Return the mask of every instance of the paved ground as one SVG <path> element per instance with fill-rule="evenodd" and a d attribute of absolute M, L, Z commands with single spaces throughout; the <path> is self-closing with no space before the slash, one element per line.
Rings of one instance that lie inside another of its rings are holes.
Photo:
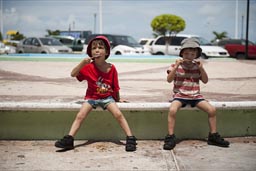
<path fill-rule="evenodd" d="M 256 170 L 256 137 L 243 137 L 241 138 L 230 138 L 231 144 L 231 148 L 221 148 L 207 145 L 205 141 L 189 140 L 180 142 L 177 146 L 174 151 L 166 151 L 162 150 L 163 141 L 138 141 L 138 151 L 130 153 L 125 152 L 122 142 L 96 142 L 76 141 L 77 148 L 73 150 L 65 152 L 57 152 L 53 141 L 0 141 L 0 170 L 66 170 L 235 170 L 248 170 L 252 171 Z M 13 101 L 18 102 L 22 101 L 37 102 L 43 101 L 52 102 L 65 102 L 81 100 L 84 94 L 86 85 L 77 81 L 69 76 L 71 70 L 79 62 L 58 62 L 0 61 L 0 101 Z M 210 80 L 208 84 L 202 86 L 201 90 L 207 99 L 215 101 L 237 101 L 256 100 L 256 74 L 255 70 L 256 60 L 243 61 L 229 60 L 208 60 L 204 62 L 205 69 L 208 73 Z M 168 63 L 131 63 L 118 62 L 114 63 L 118 69 L 122 98 L 134 102 L 166 102 L 171 96 L 172 85 L 166 82 L 166 70 L 170 64 Z"/>
<path fill-rule="evenodd" d="M 5 171 L 16 171 L 20 170 L 29 171 L 50 170 L 55 171 L 62 170 L 109 170 L 113 171 L 126 170 L 145 170 L 166 171 L 171 170 L 175 171 L 180 170 L 195 170 L 199 171 L 208 170 L 214 171 L 218 170 L 229 171 L 255 171 L 256 167 L 256 137 L 247 137 L 242 138 L 228 138 L 232 145 L 228 148 L 223 148 L 212 146 L 208 146 L 205 141 L 192 140 L 179 142 L 173 151 L 166 151 L 162 149 L 163 141 L 138 141 L 138 148 L 136 152 L 125 152 L 123 142 L 97 142 L 77 141 L 74 143 L 78 146 L 73 150 L 62 152 L 57 152 L 57 149 L 53 146 L 54 142 L 52 141 L 0 141 L 0 170 Z"/>
<path fill-rule="evenodd" d="M 70 78 L 70 72 L 79 62 L 44 62 L 22 61 L 0 61 L 0 101 L 36 101 L 65 102 L 81 100 L 85 93 L 86 83 L 80 83 L 74 78 Z M 256 60 L 243 60 L 239 61 L 235 60 L 208 60 L 204 61 L 204 65 L 209 77 L 209 82 L 206 84 L 201 83 L 201 91 L 207 99 L 215 101 L 237 101 L 256 100 L 256 71 L 255 73 Z M 121 90 L 121 97 L 132 102 L 167 102 L 171 96 L 172 90 L 172 84 L 167 83 L 166 78 L 166 71 L 171 62 L 169 63 L 150 63 L 114 62 L 115 65 L 119 73 L 119 79 Z"/>

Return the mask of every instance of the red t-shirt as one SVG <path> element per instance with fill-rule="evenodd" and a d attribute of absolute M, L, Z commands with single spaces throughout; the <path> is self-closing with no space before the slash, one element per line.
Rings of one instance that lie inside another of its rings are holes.
<path fill-rule="evenodd" d="M 86 80 L 88 84 L 88 87 L 84 99 L 92 99 L 94 100 L 108 98 L 106 97 L 112 96 L 116 101 L 117 99 L 117 93 L 120 89 L 118 81 L 118 74 L 116 69 L 114 65 L 112 64 L 111 63 L 111 68 L 109 72 L 105 73 L 99 70 L 96 66 L 94 62 L 91 63 L 86 65 L 80 70 L 80 71 L 77 77 L 78 80 L 81 81 Z"/>

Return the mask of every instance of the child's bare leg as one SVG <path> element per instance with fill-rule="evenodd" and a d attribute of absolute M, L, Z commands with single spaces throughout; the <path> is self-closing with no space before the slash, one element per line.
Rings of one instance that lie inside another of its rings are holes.
<path fill-rule="evenodd" d="M 182 105 L 182 103 L 176 100 L 174 100 L 171 104 L 169 109 L 168 118 L 168 131 L 169 135 L 173 135 L 174 134 L 174 130 L 176 118 L 176 114 L 178 110 L 179 110 Z"/>
<path fill-rule="evenodd" d="M 172 150 L 176 145 L 176 138 L 174 132 L 175 123 L 176 119 L 176 114 L 178 110 L 179 110 L 182 105 L 181 101 L 175 100 L 171 103 L 168 114 L 168 135 L 165 136 L 163 148 L 165 150 Z"/>
<path fill-rule="evenodd" d="M 110 111 L 119 123 L 122 128 L 127 136 L 126 138 L 126 142 L 125 149 L 127 151 L 136 151 L 136 144 L 137 146 L 136 140 L 137 140 L 135 136 L 133 136 L 127 121 L 126 119 L 118 107 L 116 103 L 110 103 L 107 107 L 108 111 Z"/>
<path fill-rule="evenodd" d="M 208 119 L 210 130 L 211 133 L 215 133 L 217 132 L 216 123 L 216 108 L 213 106 L 208 102 L 204 100 L 204 101 L 199 102 L 197 105 L 198 108 L 206 112 L 207 114 L 208 112 Z"/>
<path fill-rule="evenodd" d="M 202 110 L 208 113 L 208 118 L 209 122 L 210 132 L 208 136 L 208 141 L 206 142 L 210 145 L 213 145 L 223 147 L 229 147 L 229 142 L 223 139 L 217 131 L 216 124 L 216 108 L 209 103 L 210 102 L 204 101 L 202 101 L 197 104 L 197 107 Z"/>
<path fill-rule="evenodd" d="M 82 123 L 88 114 L 92 109 L 92 106 L 90 104 L 86 103 L 84 103 L 80 109 L 80 110 L 77 114 L 75 119 L 72 125 L 70 130 L 69 135 L 74 136 L 75 136 L 75 135 L 79 129 Z"/>
<path fill-rule="evenodd" d="M 112 113 L 115 118 L 119 123 L 122 128 L 127 136 L 132 136 L 132 134 L 129 126 L 127 122 L 127 121 L 122 113 L 118 107 L 116 103 L 110 103 L 107 107 L 108 111 Z"/>

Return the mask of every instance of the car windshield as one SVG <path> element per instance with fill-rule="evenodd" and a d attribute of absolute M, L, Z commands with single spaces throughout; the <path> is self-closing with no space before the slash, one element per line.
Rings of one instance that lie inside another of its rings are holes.
<path fill-rule="evenodd" d="M 133 38 L 129 36 L 117 36 L 115 37 L 117 44 L 126 45 L 134 47 L 140 47 L 141 45 Z"/>
<path fill-rule="evenodd" d="M 201 46 L 202 45 L 212 45 L 209 41 L 202 37 L 196 37 L 195 36 L 196 40 L 197 38 Z"/>
<path fill-rule="evenodd" d="M 61 46 L 62 45 L 60 41 L 56 39 L 46 38 L 40 38 L 41 41 L 43 45 L 52 46 Z"/>
<path fill-rule="evenodd" d="M 141 40 L 140 43 L 141 45 L 145 45 L 148 41 L 149 40 Z"/>
<path fill-rule="evenodd" d="M 242 40 L 241 43 L 241 44 L 245 46 L 246 44 L 246 40 Z M 254 43 L 250 41 L 248 41 L 248 45 L 254 45 Z"/>

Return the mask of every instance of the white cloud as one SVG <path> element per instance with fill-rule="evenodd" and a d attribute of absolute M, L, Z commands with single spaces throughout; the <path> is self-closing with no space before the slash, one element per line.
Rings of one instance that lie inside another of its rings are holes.
<path fill-rule="evenodd" d="M 142 37 L 151 37 L 152 31 L 150 24 L 152 20 L 155 16 L 167 13 L 177 15 L 185 19 L 187 25 L 185 32 L 196 34 L 200 34 L 210 40 L 213 36 L 212 31 L 226 31 L 233 35 L 235 23 L 235 0 L 224 1 L 216 0 L 199 1 L 197 0 L 185 1 L 171 0 L 173 1 L 161 0 L 153 0 L 149 1 L 145 0 L 129 1 L 110 0 L 106 1 L 103 1 L 103 31 L 119 34 L 129 34 L 138 39 Z M 99 27 L 98 2 L 97 0 L 84 1 L 80 0 L 67 1 L 63 0 L 46 1 L 42 0 L 33 1 L 29 0 L 15 0 L 11 1 L 4 1 L 4 28 L 5 32 L 9 29 L 16 29 L 27 36 L 32 34 L 45 35 L 46 33 L 45 29 L 57 30 L 55 29 L 67 30 L 70 23 L 73 29 L 73 21 L 75 24 L 75 29 L 80 30 L 94 30 L 94 13 L 97 13 L 97 21 L 96 26 Z M 251 9 L 250 24 L 251 31 L 250 36 L 256 41 L 255 23 L 254 21 L 256 17 L 256 1 L 254 0 L 251 3 Z M 239 0 L 239 21 L 241 14 L 245 14 L 246 1 L 243 0 Z"/>
<path fill-rule="evenodd" d="M 221 6 L 217 6 L 211 3 L 212 4 L 206 3 L 208 4 L 204 4 L 198 11 L 199 14 L 208 16 L 217 15 L 221 14 L 222 8 Z"/>

